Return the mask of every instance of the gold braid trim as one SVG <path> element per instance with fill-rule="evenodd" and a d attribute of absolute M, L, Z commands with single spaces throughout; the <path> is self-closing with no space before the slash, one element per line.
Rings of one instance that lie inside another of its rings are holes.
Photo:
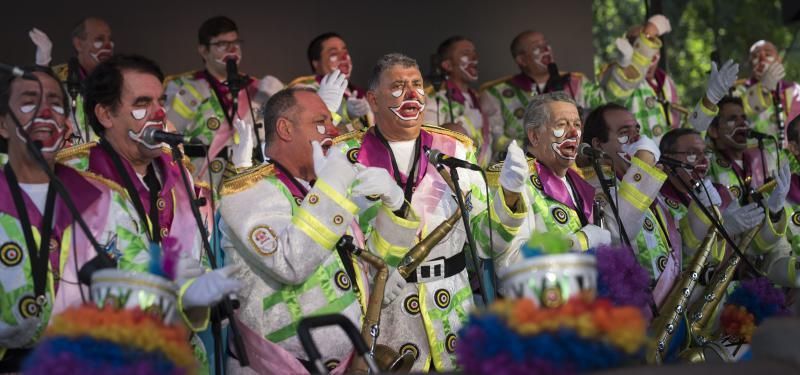
<path fill-rule="evenodd" d="M 353 139 L 357 139 L 357 140 L 361 141 L 366 133 L 366 129 L 362 130 L 356 130 L 340 135 L 336 137 L 332 140 L 333 144 L 337 144 L 343 142 Z"/>
<path fill-rule="evenodd" d="M 266 163 L 246 170 L 241 173 L 236 175 L 229 179 L 223 181 L 220 191 L 220 195 L 223 196 L 240 192 L 245 190 L 252 186 L 266 177 L 274 175 L 274 165 L 270 163 Z"/>
<path fill-rule="evenodd" d="M 73 146 L 60 150 L 56 155 L 56 163 L 63 163 L 78 157 L 88 157 L 91 148 L 95 147 L 98 144 L 94 141 Z"/>
<path fill-rule="evenodd" d="M 422 128 L 426 131 L 432 133 L 448 136 L 457 140 L 463 144 L 469 151 L 473 146 L 473 141 L 467 135 L 454 131 L 440 127 L 436 126 L 423 124 Z"/>

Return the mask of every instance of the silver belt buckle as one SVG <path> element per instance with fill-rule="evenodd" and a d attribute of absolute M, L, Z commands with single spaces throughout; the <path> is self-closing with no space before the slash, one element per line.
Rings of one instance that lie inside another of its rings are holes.
<path fill-rule="evenodd" d="M 429 282 L 440 280 L 445 278 L 445 258 L 440 258 L 438 259 L 432 260 L 421 264 L 416 270 L 418 283 Z"/>

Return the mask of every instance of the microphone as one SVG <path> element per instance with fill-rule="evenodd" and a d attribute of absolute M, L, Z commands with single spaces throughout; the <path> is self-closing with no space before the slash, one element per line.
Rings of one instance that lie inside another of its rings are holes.
<path fill-rule="evenodd" d="M 773 138 L 773 136 L 768 134 L 763 133 L 753 130 L 748 130 L 747 137 L 748 138 L 760 140 Z"/>
<path fill-rule="evenodd" d="M 669 166 L 674 167 L 680 168 L 684 168 L 692 170 L 695 168 L 693 165 L 662 155 L 659 160 L 658 163 Z"/>
<path fill-rule="evenodd" d="M 559 70 L 555 62 L 550 62 L 547 66 L 549 77 L 548 81 L 545 86 L 549 89 L 548 92 L 556 91 L 560 91 L 564 89 L 564 83 Z"/>
<path fill-rule="evenodd" d="M 425 151 L 431 164 L 447 166 L 451 168 L 461 168 L 473 170 L 478 171 L 482 171 L 481 167 L 463 160 L 455 158 L 451 156 L 447 155 L 436 149 L 431 149 L 425 146 Z"/>
<path fill-rule="evenodd" d="M 152 145 L 156 145 L 160 143 L 166 143 L 173 146 L 179 144 L 191 144 L 195 143 L 194 137 L 186 136 L 180 133 L 165 132 L 154 127 L 149 127 L 144 129 L 141 138 L 144 142 Z"/>
<path fill-rule="evenodd" d="M 71 57 L 68 62 L 68 70 L 67 85 L 68 91 L 73 101 L 75 101 L 80 90 L 80 75 L 79 71 L 80 67 L 77 57 Z"/>
<path fill-rule="evenodd" d="M 238 72 L 237 61 L 235 58 L 230 58 L 226 60 L 227 81 L 226 85 L 229 87 L 232 98 L 231 118 L 235 118 L 238 111 L 238 96 L 240 89 L 240 76 Z"/>
<path fill-rule="evenodd" d="M 19 77 L 24 79 L 33 80 L 37 80 L 33 73 L 26 71 L 20 67 L 6 64 L 0 63 L 0 71 L 4 71 L 9 73 L 16 77 Z"/>
<path fill-rule="evenodd" d="M 601 150 L 594 148 L 587 143 L 581 143 L 579 147 L 579 154 L 583 155 L 590 158 L 597 159 L 601 159 L 607 157 L 606 153 Z"/>

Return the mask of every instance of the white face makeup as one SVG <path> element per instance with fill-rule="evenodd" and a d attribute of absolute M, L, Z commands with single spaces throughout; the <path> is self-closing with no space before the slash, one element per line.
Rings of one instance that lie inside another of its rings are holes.
<path fill-rule="evenodd" d="M 137 132 L 133 132 L 132 130 L 128 130 L 128 134 L 131 139 L 141 144 L 149 149 L 160 149 L 164 144 L 150 144 L 144 141 L 142 137 L 146 128 L 151 127 L 156 127 L 160 130 L 165 131 L 166 127 L 164 122 L 163 109 L 159 109 L 162 113 L 161 115 L 153 116 L 157 118 L 162 118 L 159 120 L 150 120 L 146 121 L 143 127 Z M 139 108 L 131 111 L 132 117 L 137 120 L 141 120 L 145 118 L 148 112 L 146 108 Z"/>
<path fill-rule="evenodd" d="M 555 129 L 552 131 L 553 135 L 557 138 L 559 138 L 563 137 L 565 133 L 565 129 L 563 128 L 558 128 L 560 129 Z"/>
<path fill-rule="evenodd" d="M 403 95 L 404 91 L 404 89 L 401 89 L 393 91 L 392 90 L 391 94 L 393 97 L 398 98 Z"/>
<path fill-rule="evenodd" d="M 532 53 L 534 63 L 541 67 L 546 68 L 549 63 L 553 62 L 551 50 L 549 43 L 543 47 L 533 48 Z"/>
<path fill-rule="evenodd" d="M 418 100 L 413 99 L 411 100 L 404 100 L 399 106 L 391 107 L 389 108 L 396 116 L 402 120 L 407 121 L 416 120 L 423 113 L 425 105 L 424 103 Z"/>
<path fill-rule="evenodd" d="M 349 77 L 351 73 L 352 69 L 352 61 L 348 53 L 345 53 L 341 55 L 331 55 L 329 58 L 329 66 L 331 70 L 339 69 L 345 76 Z"/>
<path fill-rule="evenodd" d="M 98 62 L 105 61 L 113 55 L 114 41 L 110 42 L 111 49 L 103 48 L 104 42 L 100 41 L 96 41 L 92 45 L 97 51 L 95 52 L 91 52 L 90 55 L 94 60 Z"/>
<path fill-rule="evenodd" d="M 624 136 L 619 136 L 618 135 L 617 140 L 620 144 L 624 144 L 623 145 L 628 143 L 630 138 L 629 137 L 628 135 L 622 135 Z"/>
<path fill-rule="evenodd" d="M 581 131 L 577 129 L 575 137 L 568 138 L 560 142 L 555 142 L 551 143 L 551 147 L 558 157 L 568 160 L 574 160 L 577 155 L 578 144 L 581 136 Z M 553 135 L 559 139 L 565 135 L 565 131 L 564 127 L 559 129 L 553 129 Z"/>
<path fill-rule="evenodd" d="M 66 139 L 67 128 L 65 124 L 59 124 L 56 120 L 49 116 L 43 117 L 36 117 L 27 123 L 23 125 L 23 130 L 32 138 L 36 138 L 42 145 L 41 152 L 57 152 L 62 146 Z M 30 113 L 35 109 L 35 105 L 22 105 L 19 112 L 26 113 Z M 64 115 L 64 108 L 60 106 L 51 105 L 50 109 L 54 112 L 60 115 Z M 24 142 L 25 139 L 17 127 L 16 132 L 17 137 Z M 48 137 L 43 139 L 41 137 Z"/>
<path fill-rule="evenodd" d="M 478 72 L 477 68 L 478 64 L 478 60 L 472 60 L 467 56 L 461 56 L 459 63 L 459 68 L 464 75 L 470 80 L 474 81 L 478 79 Z"/>
<path fill-rule="evenodd" d="M 744 126 L 740 126 L 736 127 L 736 121 L 732 120 L 726 122 L 726 126 L 730 129 L 728 133 L 722 135 L 731 142 L 741 145 L 746 145 L 747 141 L 747 135 L 750 129 L 749 122 L 745 121 Z"/>

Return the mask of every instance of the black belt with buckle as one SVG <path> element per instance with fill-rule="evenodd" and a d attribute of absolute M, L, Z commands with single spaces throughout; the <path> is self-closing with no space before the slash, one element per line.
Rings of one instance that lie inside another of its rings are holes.
<path fill-rule="evenodd" d="M 209 146 L 203 145 L 183 145 L 184 150 L 184 154 L 188 157 L 193 158 L 204 157 L 207 155 Z M 228 147 L 226 146 L 221 149 L 217 155 L 223 155 L 227 158 L 228 152 Z"/>
<path fill-rule="evenodd" d="M 440 257 L 425 262 L 418 266 L 416 270 L 406 278 L 407 282 L 412 283 L 434 281 L 451 277 L 458 274 L 465 269 L 466 263 L 465 253 L 462 251 L 448 258 Z"/>
<path fill-rule="evenodd" d="M 16 373 L 21 372 L 22 364 L 25 359 L 32 351 L 32 349 L 18 349 L 7 349 L 3 357 L 0 361 L 0 373 Z"/>

